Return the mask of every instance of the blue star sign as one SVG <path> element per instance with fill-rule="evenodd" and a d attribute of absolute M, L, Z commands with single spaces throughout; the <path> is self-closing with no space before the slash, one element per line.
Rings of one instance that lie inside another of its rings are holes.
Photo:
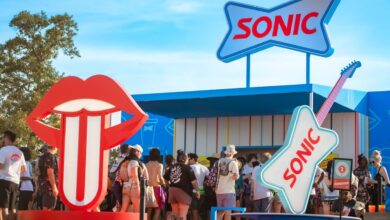
<path fill-rule="evenodd" d="M 224 62 L 229 62 L 273 46 L 278 46 L 307 53 L 326 57 L 331 55 L 334 51 L 331 47 L 326 29 L 326 25 L 329 21 L 338 5 L 341 0 L 296 0 L 278 6 L 271 9 L 267 9 L 234 2 L 228 2 L 225 6 L 225 11 L 229 26 L 229 30 L 220 47 L 217 53 L 217 57 Z"/>
<path fill-rule="evenodd" d="M 317 167 L 320 162 L 338 146 L 338 136 L 336 132 L 325 128 L 320 127 L 311 108 L 307 106 L 299 106 L 294 110 L 286 138 L 285 143 L 275 154 L 262 168 L 256 176 L 256 181 L 268 188 L 275 190 L 278 194 L 286 211 L 295 214 L 304 214 L 313 184 Z"/>

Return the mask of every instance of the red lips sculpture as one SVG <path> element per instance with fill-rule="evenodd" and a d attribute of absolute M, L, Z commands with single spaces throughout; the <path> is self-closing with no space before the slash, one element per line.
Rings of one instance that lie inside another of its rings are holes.
<path fill-rule="evenodd" d="M 96 75 L 84 80 L 72 76 L 63 78 L 48 91 L 26 120 L 31 129 L 46 143 L 59 149 L 59 191 L 62 201 L 70 210 L 81 211 L 87 211 L 94 210 L 102 201 L 106 193 L 107 180 L 108 150 L 131 137 L 140 129 L 148 117 L 132 98 L 117 83 L 107 76 Z M 132 115 L 132 119 L 110 128 L 108 122 L 110 114 L 118 111 L 124 111 Z M 61 114 L 61 125 L 60 129 L 44 124 L 41 120 L 53 113 Z"/>

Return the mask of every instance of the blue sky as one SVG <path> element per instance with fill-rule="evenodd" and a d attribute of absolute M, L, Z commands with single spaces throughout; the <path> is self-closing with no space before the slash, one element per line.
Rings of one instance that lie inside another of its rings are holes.
<path fill-rule="evenodd" d="M 8 25 L 13 16 L 22 10 L 33 12 L 45 11 L 49 15 L 69 13 L 78 24 L 79 30 L 74 42 L 81 52 L 81 58 L 71 59 L 61 56 L 54 62 L 57 69 L 67 75 L 74 75 L 84 78 L 98 73 L 108 75 L 122 83 L 131 94 L 245 87 L 245 60 L 239 60 L 226 64 L 216 59 L 216 52 L 228 29 L 223 7 L 226 1 L 218 0 L 158 0 L 126 1 L 122 0 L 86 1 L 69 0 L 65 1 L 52 0 L 42 1 L 33 0 L 17 1 L 6 0 L 0 2 L 0 42 L 3 42 L 16 34 Z M 336 82 L 341 68 L 354 59 L 362 61 L 363 66 L 352 79 L 348 81 L 345 87 L 363 90 L 390 90 L 390 20 L 388 16 L 390 9 L 390 0 L 369 1 L 365 0 L 342 0 L 329 24 L 328 29 L 331 43 L 335 51 L 331 57 L 325 58 L 312 56 L 312 82 L 317 84 L 332 85 Z M 252 55 L 252 86 L 299 84 L 305 82 L 305 54 L 280 48 L 271 48 Z M 287 1 L 278 0 L 255 0 L 241 2 L 263 7 L 271 7 Z"/>

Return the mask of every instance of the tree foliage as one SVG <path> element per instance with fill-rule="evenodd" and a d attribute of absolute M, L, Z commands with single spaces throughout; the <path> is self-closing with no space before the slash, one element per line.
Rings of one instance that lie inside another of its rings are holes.
<path fill-rule="evenodd" d="M 0 130 L 1 132 L 7 129 L 14 131 L 18 136 L 18 144 L 22 146 L 27 146 L 33 149 L 37 147 L 40 142 L 38 138 L 34 135 L 25 122 L 25 118 L 33 109 L 49 88 L 63 76 L 53 67 L 53 60 L 57 58 L 60 52 L 71 58 L 80 57 L 79 52 L 74 43 L 73 39 L 78 30 L 76 22 L 67 14 L 53 16 L 49 17 L 43 12 L 32 14 L 27 11 L 22 11 L 11 20 L 9 26 L 16 31 L 16 36 L 0 45 Z M 47 119 L 49 123 L 58 123 L 58 117 L 52 116 Z"/>

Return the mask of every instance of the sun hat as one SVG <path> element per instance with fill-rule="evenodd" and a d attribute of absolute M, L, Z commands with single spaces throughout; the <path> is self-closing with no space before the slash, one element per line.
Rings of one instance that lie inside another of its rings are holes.
<path fill-rule="evenodd" d="M 220 158 L 220 154 L 218 153 L 213 153 L 213 154 L 205 159 L 210 160 L 216 160 Z"/>
<path fill-rule="evenodd" d="M 229 145 L 226 147 L 226 151 L 225 149 L 224 153 L 229 155 L 233 155 L 237 154 L 237 152 L 235 148 L 235 145 Z"/>
<path fill-rule="evenodd" d="M 129 147 L 139 151 L 142 155 L 143 151 L 143 149 L 139 144 L 135 144 L 135 145 Z"/>
<path fill-rule="evenodd" d="M 353 209 L 361 211 L 360 210 L 366 209 L 365 208 L 365 204 L 363 202 L 357 201 L 354 206 Z"/>

